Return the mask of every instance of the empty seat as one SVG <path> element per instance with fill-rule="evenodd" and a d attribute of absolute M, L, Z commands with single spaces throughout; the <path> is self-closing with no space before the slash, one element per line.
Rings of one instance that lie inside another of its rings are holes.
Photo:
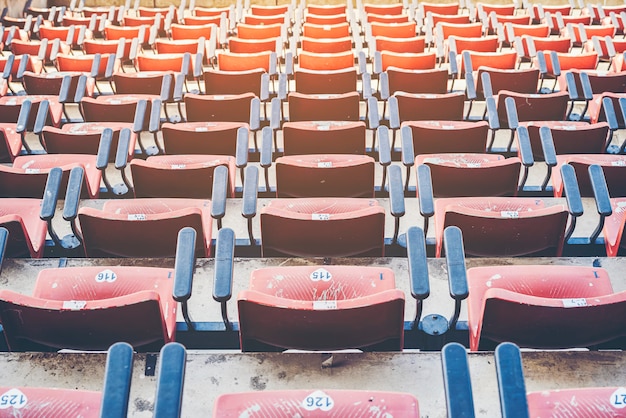
<path fill-rule="evenodd" d="M 506 158 L 499 155 L 480 153 L 448 153 L 444 154 L 417 154 L 415 161 L 417 166 L 424 164 L 428 166 L 431 172 L 433 195 L 437 197 L 486 196 L 516 196 L 518 188 L 522 165 L 521 161 L 518 157 Z"/>
<path fill-rule="evenodd" d="M 288 95 L 288 117 L 290 122 L 305 121 L 359 121 L 360 117 L 360 96 L 358 92 L 355 91 L 342 94 L 318 95 L 311 95 L 293 92 Z"/>
<path fill-rule="evenodd" d="M 234 156 L 224 155 L 170 155 L 164 156 L 150 156 L 145 160 L 134 159 L 130 164 L 130 169 L 132 174 L 134 195 L 138 198 L 156 197 L 211 199 L 212 194 L 214 173 L 216 167 L 223 166 L 227 168 L 229 174 L 227 195 L 234 198 L 236 169 Z"/>
<path fill-rule="evenodd" d="M 102 414 L 127 414 L 130 383 L 132 376 L 133 349 L 128 343 L 114 343 L 108 350 L 107 355 L 103 391 L 98 391 L 44 387 L 16 386 L 6 386 L 0 387 L 0 396 L 4 401 L 2 406 L 5 414 L 24 417 L 69 415 L 87 418 L 97 418 Z"/>
<path fill-rule="evenodd" d="M 401 123 L 408 121 L 462 121 L 464 117 L 465 92 L 458 92 L 439 94 L 416 94 L 399 91 L 389 98 L 390 118 L 390 127 L 396 129 L 400 127 Z"/>
<path fill-rule="evenodd" d="M 496 371 L 499 384 L 500 399 L 502 407 L 502 416 L 509 417 L 521 414 L 534 417 L 545 416 L 578 416 L 582 415 L 597 416 L 622 416 L 624 387 L 582 387 L 545 390 L 526 393 L 526 386 L 524 380 L 524 368 L 519 347 L 513 343 L 507 342 L 498 345 L 495 350 Z"/>
<path fill-rule="evenodd" d="M 243 129 L 247 140 L 247 124 L 234 122 L 188 122 L 175 124 L 168 123 L 162 124 L 162 130 L 164 149 L 167 155 L 173 155 L 196 154 L 201 155 L 224 155 L 235 156 L 237 151 L 238 132 Z"/>
<path fill-rule="evenodd" d="M 321 70 L 299 69 L 294 72 L 295 83 L 295 91 L 305 94 L 341 94 L 353 92 L 357 90 L 358 75 L 356 68 L 348 68 L 336 70 Z"/>
<path fill-rule="evenodd" d="M 127 341 L 137 348 L 159 347 L 175 338 L 176 303 L 173 299 L 174 276 L 172 269 L 143 267 L 95 266 L 87 267 L 45 269 L 40 272 L 31 297 L 8 290 L 0 290 L 0 317 L 9 349 L 13 351 L 62 349 L 67 348 L 83 350 L 102 350 L 117 341 Z"/>
<path fill-rule="evenodd" d="M 382 256 L 384 249 L 384 225 L 385 211 L 376 200 L 349 198 L 303 198 L 301 199 L 275 199 L 260 210 L 262 256 L 266 257 L 275 256 L 285 256 L 312 257 L 321 256 L 334 257 L 359 256 Z"/>
<path fill-rule="evenodd" d="M 325 154 L 345 154 L 364 155 L 366 147 L 366 126 L 364 122 L 356 121 L 349 122 L 343 121 L 304 121 L 302 122 L 286 122 L 283 127 L 284 155 Z"/>
<path fill-rule="evenodd" d="M 176 247 L 176 238 L 178 231 L 184 227 L 193 227 L 202 238 L 197 240 L 195 249 L 197 256 L 206 257 L 210 255 L 212 225 L 211 210 L 211 201 L 195 199 L 156 199 L 144 199 L 118 200 L 107 201 L 100 209 L 89 207 L 81 207 L 78 212 L 78 219 L 85 252 L 88 257 L 174 257 Z"/>
<path fill-rule="evenodd" d="M 387 392 L 347 390 L 286 390 L 280 391 L 246 392 L 220 395 L 216 400 L 213 417 L 226 416 L 239 416 L 247 410 L 252 405 L 258 405 L 259 412 L 272 413 L 280 413 L 304 417 L 333 414 L 327 411 L 342 411 L 342 413 L 366 416 L 371 412 L 371 408 L 383 411 L 391 416 L 401 416 L 409 418 L 419 417 L 417 398 L 409 394 Z"/>
<path fill-rule="evenodd" d="M 329 154 L 311 154 L 307 155 L 293 155 L 276 158 L 276 187 L 277 197 L 361 197 L 372 198 L 374 194 L 374 180 L 375 162 L 373 158 L 363 155 Z"/>
<path fill-rule="evenodd" d="M 443 232 L 445 228 L 452 225 L 458 226 L 463 231 L 466 254 L 474 256 L 522 256 L 540 253 L 558 256 L 562 254 L 569 217 L 568 208 L 562 204 L 547 206 L 543 200 L 534 198 L 482 197 L 470 197 L 466 198 L 439 198 L 435 202 L 436 250 L 437 257 L 442 254 Z"/>
<path fill-rule="evenodd" d="M 623 318 L 626 311 L 626 292 L 614 293 L 607 271 L 601 268 L 580 266 L 529 265 L 523 266 L 497 266 L 470 268 L 467 272 L 469 294 L 468 305 L 468 324 L 470 331 L 470 350 L 477 351 L 482 343 L 510 341 L 525 347 L 545 349 L 587 347 L 622 337 L 626 334 Z"/>
<path fill-rule="evenodd" d="M 241 347 L 243 351 L 266 350 L 266 346 L 282 349 L 290 348 L 316 350 L 329 350 L 345 348 L 400 350 L 403 344 L 404 293 L 396 288 L 394 274 L 390 269 L 375 267 L 330 266 L 312 266 L 308 267 L 284 267 L 259 269 L 252 272 L 249 287 L 237 296 L 239 316 Z M 280 317 L 281 327 L 275 326 Z"/>

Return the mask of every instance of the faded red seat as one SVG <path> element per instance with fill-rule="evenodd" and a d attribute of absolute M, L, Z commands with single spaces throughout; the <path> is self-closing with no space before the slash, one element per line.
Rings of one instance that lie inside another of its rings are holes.
<path fill-rule="evenodd" d="M 319 256 L 336 257 L 359 256 L 382 256 L 384 251 L 384 233 L 385 211 L 376 200 L 351 198 L 302 198 L 298 199 L 275 199 L 260 210 L 262 256 L 266 257 L 275 256 L 315 257 Z"/>
<path fill-rule="evenodd" d="M 614 293 L 608 273 L 602 268 L 581 266 L 529 265 L 523 266 L 498 266 L 470 268 L 467 272 L 469 294 L 468 305 L 468 324 L 470 332 L 470 349 L 477 352 L 482 341 L 500 342 L 511 341 L 521 346 L 544 349 L 586 347 L 612 340 L 626 335 L 625 319 L 626 309 L 626 292 Z"/>
<path fill-rule="evenodd" d="M 174 340 L 177 305 L 173 298 L 174 277 L 173 270 L 162 268 L 115 266 L 95 266 L 45 269 L 40 272 L 31 297 L 8 290 L 0 290 L 0 317 L 9 349 L 15 351 L 32 350 L 36 348 L 45 350 L 69 348 L 83 350 L 101 350 L 118 341 L 127 341 L 137 348 L 157 347 Z"/>
<path fill-rule="evenodd" d="M 396 288 L 394 273 L 390 269 L 375 267 L 332 266 L 308 266 L 304 267 L 283 267 L 259 269 L 252 272 L 249 287 L 238 294 L 238 305 L 241 347 L 242 351 L 267 351 L 267 347 L 283 349 L 330 350 L 350 348 L 399 350 L 403 348 L 404 293 Z M 276 326 L 278 320 L 281 324 L 280 328 Z"/>
<path fill-rule="evenodd" d="M 200 257 L 208 257 L 210 253 L 212 224 L 211 211 L 211 200 L 164 198 L 147 199 L 116 200 L 107 201 L 101 209 L 89 207 L 81 207 L 78 212 L 78 218 L 85 251 L 87 257 L 174 257 L 176 247 L 176 238 L 178 231 L 184 227 L 193 227 L 201 237 L 196 242 L 195 253 Z"/>

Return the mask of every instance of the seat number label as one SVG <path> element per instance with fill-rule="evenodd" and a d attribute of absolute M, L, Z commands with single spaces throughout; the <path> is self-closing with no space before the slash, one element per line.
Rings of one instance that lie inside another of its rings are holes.
<path fill-rule="evenodd" d="M 129 214 L 127 218 L 130 221 L 143 221 L 147 219 L 147 216 L 144 214 Z"/>
<path fill-rule="evenodd" d="M 23 392 L 16 388 L 13 388 L 0 395 L 0 409 L 5 409 L 12 408 L 19 409 L 25 406 L 28 401 L 27 397 Z"/>
<path fill-rule="evenodd" d="M 86 301 L 83 301 L 72 300 L 68 301 L 64 301 L 63 304 L 63 309 L 72 310 L 79 310 L 83 309 L 86 305 Z"/>
<path fill-rule="evenodd" d="M 330 214 L 315 214 L 315 213 L 310 216 L 312 216 L 312 220 L 317 221 L 326 221 L 330 219 Z"/>
<path fill-rule="evenodd" d="M 316 310 L 337 310 L 337 301 L 335 300 L 325 300 L 321 301 L 314 301 L 313 304 L 313 309 Z"/>
<path fill-rule="evenodd" d="M 184 169 L 186 168 L 186 164 L 172 164 L 170 168 L 173 170 L 179 170 Z"/>
<path fill-rule="evenodd" d="M 562 299 L 563 306 L 566 308 L 583 307 L 587 306 L 587 300 L 584 298 L 574 298 L 570 299 Z"/>
<path fill-rule="evenodd" d="M 621 409 L 626 407 L 626 388 L 622 387 L 621 387 L 614 390 L 616 391 L 612 393 L 610 400 L 610 405 L 617 409 Z"/>
<path fill-rule="evenodd" d="M 314 271 L 310 274 L 310 279 L 313 281 L 330 281 L 332 278 L 332 274 L 327 270 L 323 268 L 321 268 Z"/>
<path fill-rule="evenodd" d="M 117 275 L 111 270 L 109 268 L 98 273 L 95 278 L 95 281 L 99 283 L 108 282 L 110 283 L 115 281 L 117 279 Z"/>
<path fill-rule="evenodd" d="M 317 167 L 320 168 L 332 168 L 332 162 L 330 161 L 324 161 L 322 162 L 318 162 Z"/>
<path fill-rule="evenodd" d="M 303 408 L 308 411 L 313 411 L 318 409 L 322 411 L 329 411 L 334 407 L 334 403 L 333 399 L 322 391 L 319 390 L 312 393 L 305 398 L 302 403 Z"/>
<path fill-rule="evenodd" d="M 620 166 L 618 167 L 626 166 L 626 162 L 623 160 L 612 161 L 611 164 L 613 166 Z"/>
<path fill-rule="evenodd" d="M 519 218 L 519 212 L 517 211 L 501 211 L 500 214 L 502 218 L 509 218 L 514 219 Z"/>

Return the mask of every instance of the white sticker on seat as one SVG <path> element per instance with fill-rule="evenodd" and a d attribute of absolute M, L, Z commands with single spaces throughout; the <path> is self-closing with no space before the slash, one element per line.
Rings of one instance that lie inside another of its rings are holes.
<path fill-rule="evenodd" d="M 320 168 L 332 168 L 332 162 L 328 161 L 323 161 L 325 162 L 318 162 L 317 167 Z"/>
<path fill-rule="evenodd" d="M 500 215 L 502 218 L 509 218 L 514 219 L 519 218 L 519 212 L 517 211 L 502 211 L 501 210 Z"/>
<path fill-rule="evenodd" d="M 86 305 L 86 301 L 81 301 L 71 300 L 69 301 L 63 301 L 63 306 L 62 304 L 63 309 L 74 310 L 79 310 L 83 309 Z"/>
<path fill-rule="evenodd" d="M 177 170 L 184 169 L 186 168 L 186 164 L 173 164 L 169 167 L 173 170 Z"/>
<path fill-rule="evenodd" d="M 95 281 L 99 283 L 105 282 L 109 282 L 109 283 L 113 282 L 117 279 L 117 275 L 111 270 L 109 268 L 98 273 L 95 278 Z"/>
<path fill-rule="evenodd" d="M 147 218 L 146 214 L 128 214 L 127 219 L 133 221 L 143 221 L 147 219 Z"/>
<path fill-rule="evenodd" d="M 332 278 L 332 274 L 327 270 L 323 268 L 319 268 L 310 274 L 310 279 L 313 281 L 330 281 Z"/>
<path fill-rule="evenodd" d="M 321 221 L 325 221 L 330 219 L 330 214 L 317 214 L 315 213 L 311 215 L 313 221 L 314 220 Z"/>
<path fill-rule="evenodd" d="M 302 406 L 305 410 L 309 411 L 313 411 L 319 409 L 323 411 L 327 411 L 331 410 L 334 406 L 334 402 L 332 398 L 321 390 L 317 390 L 312 393 L 306 397 L 302 402 Z"/>
<path fill-rule="evenodd" d="M 567 299 L 562 299 L 563 306 L 566 308 L 583 307 L 587 306 L 587 300 L 584 298 L 571 298 Z"/>
<path fill-rule="evenodd" d="M 626 388 L 622 387 L 619 387 L 612 393 L 609 401 L 610 405 L 617 409 L 621 409 L 626 407 Z"/>
<path fill-rule="evenodd" d="M 7 409 L 9 408 L 20 409 L 27 405 L 28 400 L 26 395 L 23 392 L 16 388 L 13 388 L 0 395 L 0 409 Z"/>
<path fill-rule="evenodd" d="M 333 300 L 328 300 L 326 301 L 314 301 L 313 304 L 313 309 L 316 310 L 336 310 L 337 308 L 337 301 Z"/>

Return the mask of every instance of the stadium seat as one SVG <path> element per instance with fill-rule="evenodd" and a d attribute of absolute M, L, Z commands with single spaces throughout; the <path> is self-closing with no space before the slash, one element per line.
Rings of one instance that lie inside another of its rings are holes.
<path fill-rule="evenodd" d="M 0 387 L 0 395 L 5 401 L 3 408 L 10 416 L 21 415 L 25 417 L 48 415 L 63 415 L 80 416 L 86 418 L 96 418 L 100 416 L 101 412 L 112 418 L 120 418 L 127 415 L 130 384 L 132 376 L 133 349 L 129 344 L 120 342 L 108 347 L 103 389 L 102 391 L 93 391 L 78 389 L 69 389 L 29 386 L 6 386 Z"/>
<path fill-rule="evenodd" d="M 326 389 L 322 390 L 291 390 L 235 393 L 220 395 L 216 400 L 213 417 L 217 417 L 229 414 L 238 416 L 245 412 L 250 404 L 259 405 L 259 411 L 270 413 L 277 412 L 305 417 L 316 415 L 324 416 L 335 410 L 340 410 L 347 414 L 367 415 L 371 408 L 377 408 L 393 416 L 398 415 L 409 418 L 419 416 L 417 399 L 409 394 L 371 391 L 332 390 Z"/>
<path fill-rule="evenodd" d="M 594 346 L 626 335 L 621 319 L 626 311 L 626 292 L 614 293 L 607 271 L 599 267 L 540 265 L 524 266 L 496 266 L 471 268 L 466 271 L 469 289 L 468 308 L 468 323 L 470 331 L 470 349 L 475 352 L 481 348 L 481 344 L 490 347 L 488 343 L 510 341 L 524 347 L 544 349 L 550 349 Z"/>
<path fill-rule="evenodd" d="M 496 369 L 497 373 L 502 416 L 506 418 L 520 415 L 531 416 L 551 416 L 562 414 L 574 416 L 582 414 L 620 416 L 623 406 L 623 389 L 617 386 L 611 387 L 583 387 L 546 390 L 526 393 L 526 386 L 524 380 L 524 372 L 520 350 L 514 343 L 506 342 L 497 346 L 495 352 Z"/>

